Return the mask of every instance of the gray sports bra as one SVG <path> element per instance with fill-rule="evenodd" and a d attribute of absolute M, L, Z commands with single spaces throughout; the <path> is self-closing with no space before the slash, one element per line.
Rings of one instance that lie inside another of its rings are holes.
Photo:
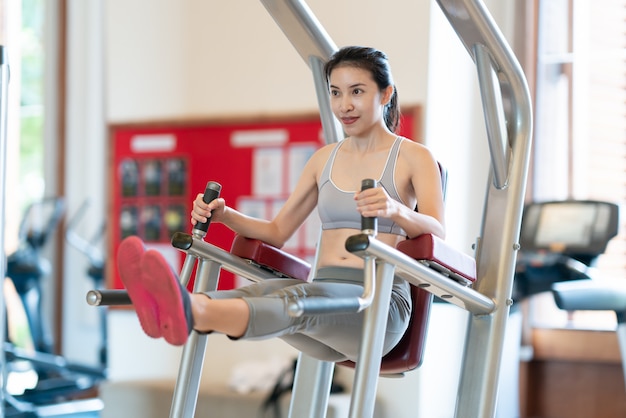
<path fill-rule="evenodd" d="M 331 174 L 337 152 L 343 141 L 333 149 L 321 175 L 318 190 L 318 211 L 322 224 L 322 229 L 337 229 L 342 228 L 361 229 L 361 217 L 356 208 L 356 203 L 353 198 L 355 191 L 345 191 L 338 188 L 331 179 Z M 394 175 L 399 149 L 403 138 L 399 136 L 391 147 L 383 173 L 378 180 L 378 185 L 384 188 L 391 198 L 406 205 L 400 197 L 395 186 Z M 387 218 L 378 218 L 378 231 L 384 233 L 391 233 L 399 235 L 405 235 L 404 231 L 394 222 Z"/>

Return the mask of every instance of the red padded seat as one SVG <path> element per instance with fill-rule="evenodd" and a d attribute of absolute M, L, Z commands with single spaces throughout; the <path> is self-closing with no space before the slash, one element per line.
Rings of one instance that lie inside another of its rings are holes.
<path fill-rule="evenodd" d="M 424 262 L 433 268 L 451 276 L 454 279 L 468 285 L 476 281 L 476 264 L 474 258 L 462 253 L 451 247 L 443 240 L 431 234 L 423 234 L 415 238 L 402 241 L 397 245 L 397 249 L 407 255 L 416 260 Z"/>
<path fill-rule="evenodd" d="M 262 267 L 270 270 L 283 277 L 289 277 L 302 280 L 307 281 L 311 268 L 310 264 L 280 249 L 259 240 L 236 235 L 231 246 L 231 254 L 235 255 L 250 261 Z"/>
<path fill-rule="evenodd" d="M 380 374 L 400 374 L 417 368 L 422 362 L 430 309 L 433 298 L 432 294 L 416 286 L 411 286 L 411 293 L 413 308 L 408 328 L 401 340 L 382 360 Z M 430 234 L 425 234 L 418 237 L 403 241 L 398 246 L 398 250 L 437 269 L 452 273 L 451 277 L 456 278 L 460 277 L 465 281 L 470 283 L 475 281 L 475 260 L 466 254 L 460 253 L 449 246 L 442 240 Z M 311 268 L 309 264 L 277 248 L 258 240 L 235 236 L 230 253 L 248 260 L 262 267 L 277 272 L 286 277 L 296 278 L 307 281 Z M 350 367 L 354 367 L 354 362 L 348 361 L 339 364 Z"/>
<path fill-rule="evenodd" d="M 403 336 L 397 345 L 386 355 L 382 359 L 380 369 L 380 375 L 398 375 L 415 369 L 422 364 L 430 311 L 433 298 L 433 294 L 415 286 L 411 286 L 412 309 L 409 324 Z M 355 367 L 355 363 L 351 361 L 344 361 L 339 364 L 349 367 Z"/>

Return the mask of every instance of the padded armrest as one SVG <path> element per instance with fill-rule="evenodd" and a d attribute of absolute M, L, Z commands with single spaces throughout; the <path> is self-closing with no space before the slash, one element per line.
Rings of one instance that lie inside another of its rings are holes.
<path fill-rule="evenodd" d="M 572 311 L 577 310 L 611 310 L 617 312 L 626 312 L 626 285 L 617 280 L 595 280 L 583 279 L 574 281 L 554 283 L 552 289 L 556 304 L 560 309 Z"/>
<path fill-rule="evenodd" d="M 302 280 L 307 282 L 311 268 L 310 264 L 288 253 L 259 240 L 236 235 L 233 241 L 231 249 L 232 254 L 248 260 L 264 268 L 269 269 L 279 275 L 285 277 L 289 277 Z"/>
<path fill-rule="evenodd" d="M 448 245 L 445 241 L 431 234 L 423 234 L 417 237 L 400 242 L 397 246 L 398 250 L 411 257 L 426 264 L 435 269 L 466 285 L 470 285 L 476 281 L 476 263 L 474 258 L 466 254 L 462 253 Z"/>

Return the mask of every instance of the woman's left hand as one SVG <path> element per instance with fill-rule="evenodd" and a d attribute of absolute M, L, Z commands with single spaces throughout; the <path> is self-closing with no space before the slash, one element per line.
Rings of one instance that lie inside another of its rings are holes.
<path fill-rule="evenodd" d="M 373 187 L 375 188 L 366 189 L 362 191 L 357 191 L 354 196 L 356 203 L 358 212 L 365 217 L 378 217 L 391 218 L 394 214 L 398 213 L 400 203 L 391 198 L 383 187 Z"/>

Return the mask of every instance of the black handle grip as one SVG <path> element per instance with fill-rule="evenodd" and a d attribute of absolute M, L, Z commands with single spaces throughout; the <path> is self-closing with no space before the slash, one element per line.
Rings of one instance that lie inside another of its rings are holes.
<path fill-rule="evenodd" d="M 221 190 L 221 186 L 218 182 L 209 181 L 206 186 L 203 198 L 204 203 L 209 203 L 218 198 L 220 194 Z M 207 233 L 211 218 L 209 218 L 206 223 L 202 223 L 198 222 L 194 227 L 194 231 L 198 230 Z"/>
<path fill-rule="evenodd" d="M 101 306 L 124 305 L 130 305 L 133 303 L 130 299 L 126 290 L 122 290 L 114 289 L 107 290 L 103 289 L 104 290 L 90 290 L 87 294 L 86 298 L 89 305 L 94 306 Z"/>
<path fill-rule="evenodd" d="M 361 230 L 365 233 L 372 235 L 376 235 L 377 231 L 377 217 L 365 217 L 361 216 Z M 361 191 L 368 189 L 377 187 L 377 183 L 375 179 L 363 179 L 361 183 Z"/>

